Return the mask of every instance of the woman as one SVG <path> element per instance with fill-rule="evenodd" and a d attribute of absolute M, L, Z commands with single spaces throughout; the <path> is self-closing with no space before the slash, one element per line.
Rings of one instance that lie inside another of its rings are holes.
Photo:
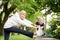
<path fill-rule="evenodd" d="M 29 27 L 34 27 L 32 24 L 31 26 L 32 22 L 28 21 L 30 20 L 25 19 L 26 15 L 26 13 L 23 9 L 22 11 L 16 13 L 11 17 L 7 20 L 4 26 L 4 40 L 9 40 L 9 38 L 10 32 L 19 33 L 23 34 L 24 35 L 28 36 L 32 38 L 35 33 L 36 35 L 36 33 L 25 31 L 21 29 L 17 28 L 21 25 Z"/>

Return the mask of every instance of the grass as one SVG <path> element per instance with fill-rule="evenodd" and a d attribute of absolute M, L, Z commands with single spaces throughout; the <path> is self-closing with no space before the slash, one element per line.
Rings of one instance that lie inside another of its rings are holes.
<path fill-rule="evenodd" d="M 21 35 L 10 35 L 10 40 L 31 40 L 33 39 L 26 36 L 19 34 Z M 0 40 L 4 40 L 3 36 L 0 36 Z"/>

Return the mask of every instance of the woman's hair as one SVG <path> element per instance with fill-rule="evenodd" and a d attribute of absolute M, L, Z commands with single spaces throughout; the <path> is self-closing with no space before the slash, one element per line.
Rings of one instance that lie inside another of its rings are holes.
<path fill-rule="evenodd" d="M 22 10 L 18 12 L 21 14 L 23 13 L 26 14 L 26 11 Z"/>

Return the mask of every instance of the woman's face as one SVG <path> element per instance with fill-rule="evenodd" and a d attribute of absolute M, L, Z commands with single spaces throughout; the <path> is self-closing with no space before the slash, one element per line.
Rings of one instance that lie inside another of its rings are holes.
<path fill-rule="evenodd" d="M 22 20 L 25 19 L 26 15 L 26 13 L 22 12 L 20 15 L 20 17 Z"/>

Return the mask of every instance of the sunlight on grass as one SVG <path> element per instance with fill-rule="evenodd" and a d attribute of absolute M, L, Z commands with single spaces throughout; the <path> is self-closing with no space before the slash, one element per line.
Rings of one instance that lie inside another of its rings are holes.
<path fill-rule="evenodd" d="M 32 39 L 26 36 L 19 34 L 21 35 L 12 35 L 10 36 L 10 40 L 32 40 Z M 0 40 L 3 40 L 3 36 L 0 36 Z"/>

